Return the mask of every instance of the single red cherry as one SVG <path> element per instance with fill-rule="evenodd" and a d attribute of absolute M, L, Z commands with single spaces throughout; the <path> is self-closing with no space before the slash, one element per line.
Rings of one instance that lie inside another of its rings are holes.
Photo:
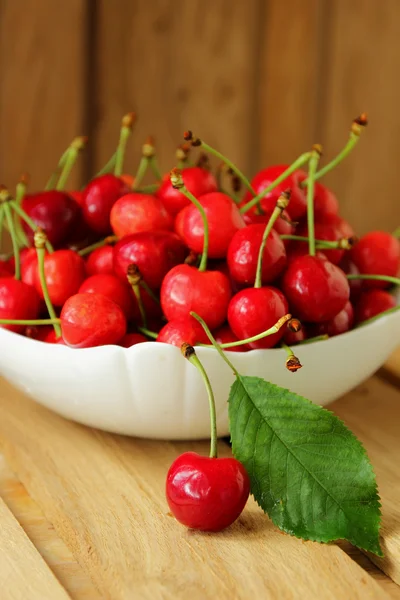
<path fill-rule="evenodd" d="M 59 247 L 68 240 L 73 231 L 76 227 L 81 217 L 81 209 L 74 199 L 64 192 L 55 190 L 51 190 L 32 194 L 25 195 L 22 204 L 22 208 L 38 227 L 42 228 L 46 233 L 48 239 L 52 245 Z M 21 219 L 23 228 L 30 242 L 33 242 L 33 230 Z"/>
<path fill-rule="evenodd" d="M 338 227 L 332 223 L 326 222 L 315 222 L 314 227 L 316 239 L 327 241 L 337 242 L 344 237 Z M 341 249 L 323 249 L 323 252 L 327 259 L 334 264 L 338 265 L 347 250 Z M 296 229 L 296 235 L 308 237 L 308 225 L 304 225 Z M 308 249 L 308 243 L 306 242 L 293 241 L 292 245 L 305 245 Z"/>
<path fill-rule="evenodd" d="M 347 332 L 352 328 L 354 321 L 354 311 L 351 303 L 347 302 L 344 308 L 332 319 L 312 326 L 312 336 L 327 335 L 331 337 Z"/>
<path fill-rule="evenodd" d="M 13 274 L 10 268 L 10 267 L 6 261 L 0 261 L 0 278 L 7 277 L 13 277 Z"/>
<path fill-rule="evenodd" d="M 236 282 L 243 285 L 254 285 L 256 275 L 258 259 L 262 240 L 266 225 L 262 223 L 247 226 L 237 231 L 232 238 L 227 253 L 227 262 L 232 279 Z M 286 253 L 284 244 L 277 232 L 272 229 L 266 241 L 262 262 L 262 284 L 267 284 L 273 282 L 282 272 L 286 265 Z"/>
<path fill-rule="evenodd" d="M 239 338 L 234 334 L 229 325 L 224 325 L 217 329 L 213 334 L 215 341 L 219 344 L 223 344 L 235 342 L 239 341 Z M 225 350 L 229 351 L 238 352 L 243 352 L 249 349 L 246 345 L 242 345 L 238 346 L 234 346 Z"/>
<path fill-rule="evenodd" d="M 103 274 L 114 274 L 113 263 L 113 247 L 109 245 L 95 249 L 89 256 L 86 261 L 86 271 L 88 275 Z"/>
<path fill-rule="evenodd" d="M 400 268 L 400 243 L 395 237 L 388 233 L 383 231 L 374 231 L 366 234 L 357 242 L 351 250 L 351 259 L 361 274 L 397 276 Z M 385 288 L 391 285 L 389 282 L 378 280 L 363 280 L 363 288 Z"/>
<path fill-rule="evenodd" d="M 125 281 L 127 269 L 130 264 L 134 264 L 138 266 L 144 280 L 151 288 L 156 289 L 160 288 L 164 277 L 174 266 L 183 263 L 187 254 L 187 250 L 183 242 L 175 233 L 168 231 L 151 231 L 147 232 L 142 232 L 130 235 L 123 238 L 115 245 L 113 252 L 113 262 L 115 274 Z"/>
<path fill-rule="evenodd" d="M 139 333 L 127 333 L 120 341 L 118 345 L 126 348 L 148 341 L 146 337 L 143 335 Z"/>
<path fill-rule="evenodd" d="M 339 265 L 346 275 L 348 274 L 355 275 L 359 275 L 359 271 L 355 264 L 352 262 L 350 253 L 346 252 L 343 257 Z M 350 294 L 350 298 L 353 303 L 359 296 L 363 288 L 363 280 L 359 279 L 355 279 L 353 280 L 349 280 Z"/>
<path fill-rule="evenodd" d="M 232 330 L 239 339 L 246 339 L 262 333 L 270 328 L 282 317 L 288 313 L 288 305 L 284 296 L 281 291 L 273 287 L 262 287 L 260 288 L 247 288 L 237 293 L 230 301 L 228 311 L 228 321 Z M 253 349 L 262 348 L 271 348 L 281 339 L 284 333 L 284 328 L 281 328 L 278 332 L 254 342 L 249 343 L 248 346 Z"/>
<path fill-rule="evenodd" d="M 362 292 L 355 305 L 355 319 L 357 323 L 363 322 L 380 314 L 396 306 L 396 301 L 393 295 L 384 290 L 376 289 L 373 289 Z"/>
<path fill-rule="evenodd" d="M 84 190 L 83 195 L 82 207 L 84 218 L 87 223 L 92 230 L 101 235 L 106 235 L 111 232 L 110 217 L 111 209 L 118 199 L 129 192 L 129 188 L 123 180 L 111 174 L 106 174 L 91 180 Z"/>
<path fill-rule="evenodd" d="M 294 345 L 298 343 L 303 341 L 309 337 L 307 328 L 303 324 L 301 329 L 299 331 L 295 332 L 289 329 L 289 327 L 284 327 L 283 341 L 289 346 Z"/>
<path fill-rule="evenodd" d="M 208 221 L 209 233 L 209 241 L 208 254 L 209 258 L 224 258 L 233 235 L 240 229 L 246 226 L 237 206 L 228 195 L 218 192 L 214 192 L 205 195 L 198 198 L 199 203 L 203 206 Z M 182 210 L 182 216 L 178 215 L 180 231 L 185 242 L 190 249 L 200 254 L 203 250 L 204 236 L 204 229 L 202 216 L 195 204 L 191 204 Z"/>
<path fill-rule="evenodd" d="M 339 204 L 337 198 L 330 189 L 317 181 L 314 184 L 314 216 L 316 220 L 324 221 L 326 218 L 337 214 L 339 210 Z M 301 170 L 300 181 L 305 180 L 308 176 L 308 174 Z M 306 188 L 304 188 L 306 193 Z"/>
<path fill-rule="evenodd" d="M 334 225 L 340 234 L 341 238 L 355 238 L 355 232 L 352 226 L 344 219 L 340 215 L 336 214 L 325 214 L 317 219 L 316 221 L 331 225 Z"/>
<path fill-rule="evenodd" d="M 23 266 L 25 259 L 30 257 L 32 254 L 32 248 L 23 248 L 19 253 L 20 259 L 20 263 L 21 267 Z M 14 274 L 15 270 L 15 260 L 14 256 L 11 256 L 5 263 L 9 268 L 11 273 Z"/>
<path fill-rule="evenodd" d="M 43 341 L 46 343 L 62 345 L 67 345 L 63 338 L 61 337 L 57 337 L 57 336 L 53 327 L 50 331 L 49 330 L 43 339 Z"/>
<path fill-rule="evenodd" d="M 68 195 L 73 198 L 80 207 L 84 206 L 83 205 L 84 195 L 83 191 L 79 190 L 68 191 Z"/>
<path fill-rule="evenodd" d="M 113 274 L 96 274 L 86 279 L 79 288 L 78 293 L 91 293 L 102 294 L 115 302 L 122 310 L 127 320 L 131 319 L 134 313 L 135 298 L 125 276 L 125 282 L 122 281 Z"/>
<path fill-rule="evenodd" d="M 193 346 L 199 343 L 208 343 L 208 339 L 203 329 L 196 319 L 189 315 L 185 317 L 169 321 L 160 331 L 156 341 L 173 345 L 181 348 L 182 344 L 186 342 Z"/>
<path fill-rule="evenodd" d="M 250 490 L 250 482 L 248 474 L 242 464 L 234 458 L 213 458 L 202 456 L 193 452 L 186 452 L 177 458 L 171 466 L 168 472 L 166 484 L 166 496 L 170 510 L 179 522 L 190 528 L 205 531 L 219 531 L 226 528 L 236 520 L 243 510 L 248 498 Z"/>
<path fill-rule="evenodd" d="M 35 286 L 35 282 L 36 274 L 38 267 L 38 262 L 37 253 L 35 248 L 29 248 L 27 254 L 25 254 L 23 262 L 21 264 L 21 280 L 28 285 Z"/>
<path fill-rule="evenodd" d="M 188 191 L 197 198 L 208 193 L 217 191 L 218 187 L 214 175 L 209 171 L 200 167 L 188 167 L 181 170 L 184 184 Z M 170 172 L 163 177 L 163 181 L 156 195 L 162 202 L 164 206 L 171 215 L 176 215 L 181 209 L 190 204 L 190 200 L 177 189 L 172 186 L 170 179 Z"/>
<path fill-rule="evenodd" d="M 90 293 L 78 293 L 68 298 L 61 311 L 61 321 L 62 337 L 67 345 L 74 348 L 85 348 L 105 345 L 116 344 L 122 339 L 126 332 L 126 320 L 124 314 L 118 305 L 102 294 Z"/>
<path fill-rule="evenodd" d="M 290 262 L 287 269 L 282 278 L 282 289 L 289 303 L 291 311 L 301 320 L 318 323 L 332 319 L 344 308 L 349 299 L 350 289 L 346 276 L 340 268 L 321 256 L 303 255 Z"/>
<path fill-rule="evenodd" d="M 193 311 L 202 317 L 211 329 L 215 329 L 224 323 L 226 319 L 228 306 L 231 294 L 230 280 L 222 273 L 218 271 L 201 271 L 194 267 L 184 264 L 175 267 L 168 272 L 163 281 L 160 295 L 162 309 L 168 320 L 186 317 Z"/>
<path fill-rule="evenodd" d="M 273 227 L 280 235 L 292 235 L 295 231 L 295 226 L 289 222 L 290 220 L 290 215 L 286 210 L 282 210 L 281 217 L 276 220 Z M 274 209 L 270 209 L 265 211 L 261 214 L 257 214 L 249 211 L 243 215 L 244 220 L 246 225 L 260 223 L 264 223 L 265 226 L 270 219 Z"/>
<path fill-rule="evenodd" d="M 25 320 L 29 320 L 36 319 L 39 314 L 41 304 L 40 299 L 34 287 L 30 286 L 23 282 L 10 277 L 0 278 L 0 319 Z M 0 326 L 16 333 L 21 333 L 25 330 L 25 325 L 0 325 Z"/>
<path fill-rule="evenodd" d="M 44 262 L 45 277 L 51 302 L 56 306 L 62 306 L 70 296 L 76 293 L 84 280 L 86 275 L 84 260 L 73 250 L 66 249 L 62 249 L 46 255 Z M 36 270 L 35 277 L 35 287 L 41 297 L 44 297 L 42 289 L 38 270 Z"/>
<path fill-rule="evenodd" d="M 173 219 L 167 211 L 160 200 L 154 196 L 140 193 L 130 193 L 121 197 L 114 205 L 111 211 L 110 220 L 113 231 L 119 237 L 141 232 L 145 232 L 157 230 L 168 230 L 172 229 L 173 223 Z"/>
<path fill-rule="evenodd" d="M 37 326 L 27 326 L 25 330 L 25 336 L 31 339 L 34 339 L 38 341 L 46 341 L 46 339 L 54 329 L 52 325 L 39 325 Z"/>

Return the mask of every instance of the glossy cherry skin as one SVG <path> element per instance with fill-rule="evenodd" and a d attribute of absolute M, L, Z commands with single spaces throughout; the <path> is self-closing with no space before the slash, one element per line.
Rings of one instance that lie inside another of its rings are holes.
<path fill-rule="evenodd" d="M 229 325 L 224 325 L 215 331 L 213 333 L 214 338 L 217 344 L 222 344 L 236 342 L 240 339 L 234 334 Z M 247 345 L 239 345 L 241 346 L 236 346 L 226 349 L 226 351 L 233 352 L 243 352 L 249 349 Z"/>
<path fill-rule="evenodd" d="M 208 193 L 217 191 L 218 187 L 214 175 L 209 171 L 200 167 L 188 167 L 181 170 L 184 184 L 188 191 L 197 198 Z M 173 188 L 170 179 L 170 172 L 163 177 L 163 181 L 159 189 L 155 195 L 160 199 L 167 210 L 172 215 L 176 215 L 181 209 L 190 204 L 190 200 L 177 189 Z"/>
<path fill-rule="evenodd" d="M 327 222 L 315 222 L 314 226 L 315 232 L 315 238 L 320 240 L 336 242 L 344 237 L 339 229 L 335 224 Z M 327 259 L 334 264 L 338 265 L 346 251 L 342 249 L 323 249 L 323 252 Z M 296 230 L 296 234 L 300 236 L 304 236 L 308 237 L 308 229 L 307 225 L 304 225 Z M 296 242 L 292 245 L 303 244 L 309 245 L 305 242 Z"/>
<path fill-rule="evenodd" d="M 350 289 L 346 276 L 341 269 L 323 257 L 306 255 L 301 256 L 290 262 L 287 269 L 282 278 L 282 289 L 289 303 L 290 309 L 299 319 L 311 322 L 320 323 L 334 318 L 345 306 L 349 299 Z"/>
<path fill-rule="evenodd" d="M 0 319 L 27 320 L 36 319 L 39 314 L 41 302 L 35 288 L 13 278 L 8 277 L 0 279 Z M 17 333 L 21 333 L 25 330 L 25 325 L 0 325 L 1 327 Z"/>
<path fill-rule="evenodd" d="M 104 246 L 93 250 L 86 260 L 86 271 L 88 275 L 103 274 L 114 274 L 113 263 L 113 246 Z"/>
<path fill-rule="evenodd" d="M 384 275 L 396 277 L 398 274 L 400 266 L 400 245 L 399 241 L 389 233 L 382 231 L 373 231 L 363 236 L 351 250 L 351 259 L 361 274 Z M 385 288 L 392 285 L 388 282 L 377 280 L 363 280 L 363 288 Z"/>
<path fill-rule="evenodd" d="M 21 264 L 21 280 L 28 285 L 35 286 L 35 281 L 38 264 L 37 253 L 35 248 L 29 248 L 27 253 L 24 258 L 24 260 Z"/>
<path fill-rule="evenodd" d="M 130 235 L 123 238 L 115 245 L 113 252 L 113 264 L 116 275 L 122 279 L 126 280 L 127 269 L 130 264 L 134 264 L 138 266 L 143 278 L 150 287 L 154 289 L 160 288 L 165 275 L 176 265 L 183 263 L 188 253 L 187 249 L 182 240 L 175 233 L 168 231 L 153 231 L 149 232 L 142 232 Z"/>
<path fill-rule="evenodd" d="M 120 341 L 118 345 L 126 348 L 142 343 L 147 342 L 148 340 L 145 336 L 139 333 L 127 333 Z"/>
<path fill-rule="evenodd" d="M 154 196 L 148 194 L 134 193 L 130 193 L 121 197 L 114 205 L 111 211 L 110 220 L 113 231 L 118 237 L 121 237 L 136 233 L 158 230 L 170 230 L 173 226 L 173 219 L 167 211 L 160 200 Z"/>
<path fill-rule="evenodd" d="M 218 271 L 209 271 L 201 272 L 197 268 L 185 264 L 174 267 L 165 277 L 161 289 L 161 305 L 165 315 L 168 320 L 178 319 L 189 316 L 190 312 L 194 311 L 202 317 L 211 329 L 215 329 L 224 323 L 226 319 L 228 306 L 231 295 L 231 289 L 229 279 L 222 273 Z"/>
<path fill-rule="evenodd" d="M 278 218 L 273 225 L 273 229 L 281 235 L 292 235 L 295 231 L 295 227 L 287 221 L 290 220 L 290 215 L 286 210 L 282 210 L 282 215 L 286 220 L 282 218 Z M 247 225 L 251 224 L 262 223 L 267 224 L 272 214 L 274 209 L 273 208 L 262 212 L 262 214 L 257 214 L 250 211 L 244 214 L 243 218 L 246 224 Z"/>
<path fill-rule="evenodd" d="M 354 311 L 351 303 L 347 302 L 344 308 L 333 319 L 312 326 L 311 332 L 311 336 L 327 335 L 331 337 L 347 332 L 353 327 L 354 321 Z"/>
<path fill-rule="evenodd" d="M 74 348 L 85 348 L 118 343 L 126 333 L 126 320 L 124 314 L 118 305 L 102 294 L 90 293 L 80 293 L 72 296 L 65 302 L 60 315 L 61 321 L 62 337 L 67 345 Z"/>
<path fill-rule="evenodd" d="M 237 293 L 230 301 L 228 311 L 228 321 L 232 330 L 239 339 L 245 339 L 259 334 L 273 326 L 281 317 L 288 313 L 288 304 L 282 292 L 276 288 L 272 287 L 263 287 L 261 288 L 247 288 Z M 284 333 L 284 328 L 281 328 L 278 332 L 254 342 L 247 344 L 251 349 L 264 348 L 271 348 L 281 339 Z"/>
<path fill-rule="evenodd" d="M 203 207 L 207 217 L 209 229 L 209 243 L 208 254 L 209 258 L 225 258 L 229 244 L 235 232 L 246 226 L 237 206 L 230 197 L 225 194 L 218 192 L 213 192 L 197 198 Z M 203 220 L 199 211 L 194 204 L 190 204 L 180 212 L 177 218 L 181 219 L 180 225 L 182 237 L 188 247 L 195 252 L 201 254 L 203 250 L 204 234 Z"/>
<path fill-rule="evenodd" d="M 124 313 L 127 320 L 131 319 L 134 313 L 134 306 L 135 302 L 132 290 L 127 281 L 123 282 L 113 274 L 96 274 L 86 279 L 79 288 L 78 293 L 92 293 L 103 294 L 116 303 Z"/>
<path fill-rule="evenodd" d="M 167 343 L 176 346 L 180 348 L 184 342 L 194 346 L 198 343 L 210 343 L 202 327 L 198 322 L 198 321 L 189 315 L 185 317 L 169 321 L 160 331 L 157 338 L 157 342 Z"/>
<path fill-rule="evenodd" d="M 189 528 L 204 531 L 220 531 L 231 525 L 239 516 L 243 510 L 248 498 L 250 490 L 250 482 L 249 477 L 243 465 L 234 458 L 209 458 L 193 452 L 186 452 L 178 457 L 173 463 L 168 471 L 166 483 L 166 497 L 170 510 L 178 521 Z"/>
<path fill-rule="evenodd" d="M 262 223 L 247 226 L 235 233 L 229 245 L 227 255 L 227 262 L 232 279 L 236 282 L 243 285 L 254 285 L 255 281 L 259 251 L 266 225 Z M 272 230 L 268 237 L 263 254 L 262 269 L 262 284 L 267 284 L 273 282 L 282 272 L 286 265 L 286 253 L 284 244 L 276 230 Z"/>
<path fill-rule="evenodd" d="M 314 185 L 314 218 L 317 220 L 325 220 L 325 218 L 338 213 L 339 209 L 339 204 L 337 198 L 330 189 L 322 184 L 317 180 Z M 300 171 L 300 181 L 305 180 L 309 175 L 303 171 Z M 305 195 L 307 192 L 305 188 Z"/>
<path fill-rule="evenodd" d="M 110 217 L 111 209 L 118 199 L 129 192 L 129 188 L 123 180 L 111 174 L 106 174 L 91 180 L 84 190 L 83 195 L 82 208 L 85 221 L 94 232 L 101 235 L 106 235 L 111 232 Z"/>
<path fill-rule="evenodd" d="M 396 301 L 393 295 L 384 290 L 376 289 L 373 289 L 362 292 L 355 305 L 355 318 L 357 323 L 363 322 L 380 314 L 396 306 Z"/>
<path fill-rule="evenodd" d="M 81 209 L 74 199 L 64 192 L 55 190 L 51 190 L 33 194 L 29 194 L 25 196 L 22 202 L 22 208 L 35 223 L 44 230 L 51 244 L 57 247 L 61 246 L 69 237 L 73 231 L 81 217 Z M 21 219 L 22 226 L 30 242 L 33 242 L 33 230 Z"/>
<path fill-rule="evenodd" d="M 67 249 L 58 250 L 51 254 L 46 254 L 44 262 L 45 277 L 50 298 L 53 305 L 61 307 L 69 297 L 76 293 L 86 277 L 85 262 L 76 252 Z M 42 299 L 43 295 L 38 268 L 35 273 L 35 288 Z"/>

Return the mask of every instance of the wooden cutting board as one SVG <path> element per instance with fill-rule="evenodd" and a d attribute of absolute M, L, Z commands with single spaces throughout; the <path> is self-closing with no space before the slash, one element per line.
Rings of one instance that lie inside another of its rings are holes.
<path fill-rule="evenodd" d="M 383 576 L 377 581 L 357 564 L 338 545 L 321 545 L 292 538 L 277 531 L 254 503 L 250 501 L 243 515 L 233 527 L 219 535 L 202 534 L 186 531 L 169 515 L 164 498 L 164 483 L 166 470 L 178 452 L 188 449 L 207 452 L 208 443 L 182 444 L 136 440 L 99 432 L 68 422 L 28 400 L 4 382 L 0 382 L 0 447 L 26 495 L 36 508 L 36 517 L 52 529 L 50 537 L 61 560 L 52 559 L 43 535 L 29 523 L 16 494 L 12 492 L 12 475 L 8 469 L 8 486 L 0 483 L 0 493 L 71 598 L 109 598 L 113 600 L 136 598 L 182 598 L 190 595 L 195 599 L 302 598 L 353 599 L 400 597 L 399 588 Z M 383 532 L 386 557 L 379 565 L 393 578 L 399 580 L 400 496 L 398 459 L 400 448 L 399 424 L 400 410 L 400 392 L 375 379 L 332 406 L 363 440 L 374 463 L 382 495 L 384 520 Z M 0 560 L 0 588 L 4 594 L 4 567 Z M 70 563 L 70 577 L 62 564 L 61 555 Z M 221 442 L 221 453 L 228 455 L 231 450 Z M 15 555 L 11 560 L 18 566 L 21 560 Z M 15 596 L 1 595 L 6 600 Z"/>

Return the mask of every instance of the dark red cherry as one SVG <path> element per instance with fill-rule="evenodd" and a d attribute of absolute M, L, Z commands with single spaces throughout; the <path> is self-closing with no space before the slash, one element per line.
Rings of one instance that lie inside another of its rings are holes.
<path fill-rule="evenodd" d="M 208 170 L 198 167 L 183 168 L 181 172 L 184 184 L 188 191 L 197 198 L 208 193 L 217 191 L 218 187 L 214 175 Z M 181 209 L 190 204 L 190 200 L 185 197 L 178 189 L 172 187 L 170 179 L 170 172 L 163 177 L 163 181 L 156 195 L 162 202 L 164 206 L 171 215 L 176 215 Z"/>
<path fill-rule="evenodd" d="M 9 265 L 6 261 L 0 261 L 0 278 L 7 277 L 13 277 L 13 273 Z"/>
<path fill-rule="evenodd" d="M 0 319 L 25 320 L 32 320 L 38 317 L 41 304 L 40 299 L 35 289 L 31 286 L 23 282 L 10 277 L 0 278 Z M 25 330 L 25 325 L 0 325 L 1 327 L 17 333 L 21 333 Z"/>
<path fill-rule="evenodd" d="M 64 249 L 58 250 L 51 254 L 46 254 L 44 262 L 45 276 L 50 298 L 53 305 L 61 307 L 69 297 L 76 293 L 86 277 L 85 262 L 74 250 Z M 38 268 L 35 273 L 35 287 L 41 298 L 44 297 L 41 285 Z"/>
<path fill-rule="evenodd" d="M 213 334 L 215 341 L 219 344 L 223 344 L 235 342 L 239 341 L 239 338 L 234 334 L 229 325 L 224 325 L 217 329 Z M 246 344 L 225 349 L 228 351 L 239 352 L 243 352 L 249 349 Z"/>
<path fill-rule="evenodd" d="M 173 226 L 173 220 L 171 216 L 167 211 L 160 200 L 154 196 L 140 193 L 130 193 L 121 197 L 114 205 L 111 211 L 110 220 L 113 231 L 118 237 L 121 237 L 136 233 L 160 230 L 170 230 Z"/>
<path fill-rule="evenodd" d="M 363 322 L 380 314 L 396 306 L 396 300 L 393 295 L 384 290 L 376 289 L 372 289 L 362 292 L 355 305 L 355 318 L 357 323 Z"/>
<path fill-rule="evenodd" d="M 312 336 L 327 335 L 331 337 L 344 333 L 350 330 L 354 323 L 354 311 L 351 303 L 347 302 L 344 308 L 331 320 L 312 326 Z"/>
<path fill-rule="evenodd" d="M 148 341 L 146 337 L 143 335 L 139 333 L 127 333 L 120 341 L 118 345 L 127 348 Z"/>
<path fill-rule="evenodd" d="M 247 288 L 237 293 L 230 301 L 228 311 L 228 321 L 232 330 L 239 339 L 245 339 L 257 335 L 270 328 L 282 317 L 288 313 L 288 304 L 282 292 L 276 288 L 270 287 L 262 287 L 260 288 Z M 262 348 L 272 348 L 282 337 L 284 332 L 282 327 L 278 332 L 254 342 L 249 343 L 248 346 L 253 349 Z"/>
<path fill-rule="evenodd" d="M 90 181 L 83 193 L 82 208 L 85 221 L 93 231 L 100 235 L 106 235 L 111 232 L 110 217 L 111 209 L 119 198 L 129 192 L 129 188 L 123 180 L 111 174 L 105 174 Z"/>
<path fill-rule="evenodd" d="M 96 249 L 89 255 L 86 261 L 86 271 L 88 275 L 103 274 L 114 274 L 113 263 L 113 247 L 108 245 Z"/>
<path fill-rule="evenodd" d="M 349 299 L 350 289 L 346 276 L 341 269 L 326 259 L 319 256 L 304 255 L 297 258 L 290 262 L 287 269 L 282 278 L 282 289 L 289 303 L 290 309 L 299 319 L 311 322 L 320 323 L 334 318 L 345 306 Z"/>
<path fill-rule="evenodd" d="M 326 222 L 315 222 L 314 226 L 315 232 L 315 238 L 320 240 L 336 242 L 344 237 L 338 227 L 332 223 Z M 335 264 L 339 264 L 346 251 L 342 249 L 322 249 L 323 253 L 329 261 Z M 308 237 L 308 229 L 307 225 L 304 225 L 296 230 L 296 234 L 300 236 L 304 236 Z M 292 245 L 307 244 L 307 242 L 301 242 L 295 241 Z"/>
<path fill-rule="evenodd" d="M 351 256 L 349 252 L 345 252 L 345 253 L 339 265 L 339 266 L 344 272 L 346 274 L 358 275 L 359 271 L 351 259 Z M 350 297 L 353 302 L 358 298 L 363 288 L 363 281 L 360 279 L 355 279 L 353 280 L 349 280 L 350 293 Z"/>
<path fill-rule="evenodd" d="M 360 239 L 351 250 L 351 259 L 361 274 L 378 275 L 397 276 L 400 268 L 400 243 L 395 237 L 388 233 L 383 231 L 373 231 L 360 238 Z M 363 280 L 363 288 L 385 288 L 391 285 L 389 282 L 378 280 Z"/>
<path fill-rule="evenodd" d="M 193 452 L 186 452 L 177 458 L 171 466 L 168 472 L 166 484 L 166 496 L 170 510 L 178 521 L 189 528 L 205 531 L 219 531 L 226 528 L 236 520 L 243 510 L 248 498 L 250 490 L 250 482 L 247 472 L 241 463 L 234 458 L 209 458 Z"/>
<path fill-rule="evenodd" d="M 228 249 L 227 258 L 227 262 L 232 279 L 236 282 L 243 285 L 254 285 L 257 267 L 258 257 L 262 240 L 266 225 L 262 223 L 247 226 L 237 231 L 232 238 Z M 273 282 L 282 272 L 286 265 L 286 253 L 284 244 L 277 232 L 273 229 L 268 236 L 263 254 L 262 269 L 262 284 L 267 284 Z"/>
<path fill-rule="evenodd" d="M 224 258 L 233 235 L 240 229 L 246 226 L 237 206 L 228 195 L 219 192 L 213 192 L 197 198 L 203 207 L 207 217 L 209 230 L 209 241 L 208 256 L 211 258 Z M 194 204 L 190 204 L 180 212 L 177 218 L 179 225 L 179 233 L 189 248 L 195 252 L 201 254 L 203 250 L 204 234 L 203 220 L 200 212 Z"/>
<path fill-rule="evenodd" d="M 90 293 L 72 295 L 65 303 L 60 314 L 62 337 L 67 345 L 74 348 L 85 348 L 118 343 L 126 333 L 126 320 L 124 314 L 118 305 L 102 294 Z"/>
<path fill-rule="evenodd" d="M 289 213 L 285 210 L 283 210 L 280 218 L 276 220 L 273 226 L 274 230 L 281 235 L 292 235 L 295 231 L 295 227 L 291 223 L 287 222 L 290 221 L 290 217 Z M 272 214 L 274 209 L 269 209 L 261 214 L 257 214 L 251 211 L 247 212 L 243 216 L 246 225 L 252 224 L 261 223 L 267 224 Z"/>
<path fill-rule="evenodd" d="M 169 321 L 160 331 L 157 338 L 157 342 L 167 343 L 176 346 L 180 348 L 184 342 L 194 346 L 198 343 L 209 343 L 208 339 L 202 327 L 198 322 L 198 321 L 189 315 L 181 318 Z"/>
<path fill-rule="evenodd" d="M 226 319 L 228 306 L 231 294 L 230 280 L 222 273 L 218 271 L 200 271 L 195 267 L 184 264 L 176 266 L 167 273 L 161 286 L 161 305 L 164 313 L 169 321 L 186 317 L 193 311 L 200 315 L 211 329 L 215 329 L 224 323 Z"/>
<path fill-rule="evenodd" d="M 127 320 L 131 319 L 134 313 L 134 305 L 136 302 L 131 288 L 125 277 L 125 282 L 122 281 L 113 274 L 96 274 L 86 279 L 79 288 L 78 293 L 92 293 L 103 294 L 115 302 L 122 310 Z"/>
<path fill-rule="evenodd" d="M 168 231 L 153 231 L 149 232 L 143 232 L 130 235 L 123 238 L 115 245 L 113 252 L 113 264 L 116 275 L 125 280 L 128 266 L 131 264 L 137 265 L 143 278 L 150 287 L 154 289 L 160 288 L 164 277 L 174 266 L 184 262 L 188 252 L 186 247 L 183 242 L 175 233 Z"/>
<path fill-rule="evenodd" d="M 301 329 L 296 332 L 290 330 L 288 326 L 284 327 L 283 341 L 289 346 L 294 345 L 307 339 L 308 335 L 308 331 L 305 325 L 303 324 Z"/>
<path fill-rule="evenodd" d="M 81 218 L 81 209 L 74 199 L 64 192 L 55 190 L 51 190 L 32 194 L 25 195 L 22 204 L 22 208 L 38 227 L 41 227 L 46 233 L 48 239 L 52 245 L 58 247 L 67 241 Z M 30 242 L 33 243 L 33 230 L 21 219 L 22 226 Z"/>

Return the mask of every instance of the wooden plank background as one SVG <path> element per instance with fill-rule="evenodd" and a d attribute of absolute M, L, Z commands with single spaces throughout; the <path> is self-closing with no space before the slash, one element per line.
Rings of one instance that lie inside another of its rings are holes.
<path fill-rule="evenodd" d="M 140 115 L 134 138 L 127 155 L 127 170 L 135 171 L 142 141 L 149 132 L 155 134 L 163 171 L 174 165 L 174 150 L 185 128 L 190 128 L 228 155 L 250 174 L 272 162 L 289 162 L 316 141 L 323 143 L 327 159 L 339 150 L 346 140 L 351 119 L 364 110 L 370 114 L 370 125 L 354 154 L 326 179 L 340 199 L 343 215 L 351 220 L 360 234 L 371 228 L 392 229 L 400 223 L 396 179 L 400 148 L 398 108 L 400 101 L 400 47 L 400 0 L 249 0 L 192 0 L 185 2 L 161 0 L 0 0 L 0 180 L 12 188 L 21 172 L 28 171 L 32 175 L 32 189 L 42 187 L 63 149 L 76 134 L 89 134 L 91 143 L 74 175 L 73 185 L 80 183 L 107 159 L 116 144 L 120 119 L 123 113 L 134 110 Z"/>

